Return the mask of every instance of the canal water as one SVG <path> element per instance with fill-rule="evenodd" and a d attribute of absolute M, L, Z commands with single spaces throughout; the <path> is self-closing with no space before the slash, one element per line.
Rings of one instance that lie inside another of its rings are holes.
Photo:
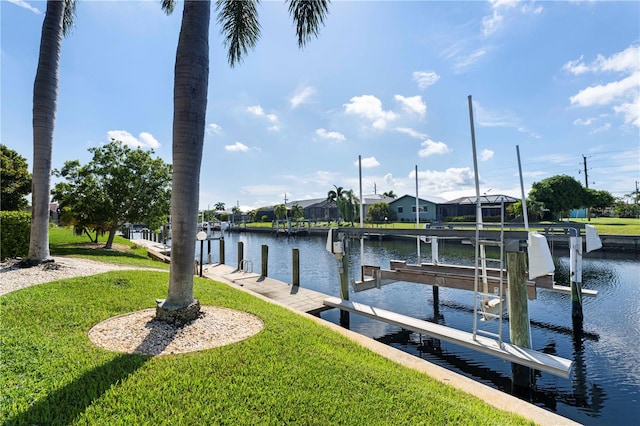
<path fill-rule="evenodd" d="M 616 253 L 599 250 L 585 255 L 583 265 L 583 287 L 599 291 L 597 297 L 583 297 L 584 326 L 581 334 L 572 330 L 570 295 L 538 290 L 537 300 L 529 301 L 533 349 L 574 360 L 574 370 L 569 380 L 536 370 L 534 387 L 529 391 L 512 391 L 511 364 L 500 359 L 354 314 L 350 315 L 350 329 L 490 386 L 515 395 L 545 409 L 587 425 L 640 424 L 640 258 L 637 253 Z M 334 296 L 339 296 L 338 261 L 325 250 L 326 237 L 277 238 L 270 234 L 246 233 L 225 233 L 226 264 L 235 266 L 237 259 L 237 241 L 244 243 L 244 258 L 252 262 L 255 272 L 260 272 L 262 244 L 269 245 L 268 275 L 272 278 L 292 283 L 292 247 L 300 250 L 300 286 Z M 398 282 L 376 289 L 350 294 L 351 300 L 455 328 L 471 332 L 473 317 L 473 292 L 440 288 L 438 305 L 434 305 L 431 285 Z M 364 264 L 389 268 L 389 260 L 404 260 L 410 263 L 417 263 L 416 240 L 410 239 L 389 241 L 365 240 Z M 440 263 L 473 265 L 474 248 L 450 240 L 439 243 Z M 567 251 L 553 250 L 557 283 L 569 285 L 569 256 Z M 360 245 L 358 240 L 353 240 L 348 250 L 351 277 L 360 278 Z M 336 309 L 321 313 L 323 319 L 339 324 L 339 313 Z M 218 241 L 212 241 L 212 263 L 219 262 Z M 422 259 L 430 258 L 430 244 L 421 244 Z M 504 333 L 508 342 L 508 321 Z"/>

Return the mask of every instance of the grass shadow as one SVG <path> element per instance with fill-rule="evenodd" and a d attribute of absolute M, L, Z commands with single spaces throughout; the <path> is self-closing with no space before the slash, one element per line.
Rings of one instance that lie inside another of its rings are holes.
<path fill-rule="evenodd" d="M 98 399 L 113 386 L 121 382 L 147 362 L 151 357 L 139 355 L 120 354 L 110 361 L 89 371 L 63 387 L 50 393 L 45 397 L 37 401 L 26 410 L 6 421 L 5 425 L 18 425 L 51 424 L 65 425 L 73 423 L 93 402 Z"/>

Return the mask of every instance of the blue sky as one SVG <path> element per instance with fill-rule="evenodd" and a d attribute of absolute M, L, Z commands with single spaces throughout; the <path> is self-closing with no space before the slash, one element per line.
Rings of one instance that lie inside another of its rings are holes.
<path fill-rule="evenodd" d="M 458 2 L 334 1 L 320 37 L 299 50 L 285 3 L 269 0 L 260 4 L 261 39 L 241 64 L 231 69 L 212 13 L 210 71 L 207 122 L 201 177 L 201 209 L 220 202 L 246 210 L 289 200 L 324 198 L 333 185 L 358 190 L 358 155 L 362 156 L 363 193 L 393 191 L 398 195 L 415 194 L 415 168 L 417 164 L 420 197 L 437 201 L 475 193 L 467 95 L 472 95 L 481 192 L 520 196 L 516 144 L 520 150 L 526 192 L 532 183 L 557 174 L 572 175 L 584 185 L 584 156 L 591 188 L 606 190 L 619 197 L 633 191 L 640 180 L 640 2 L 569 1 L 565 2 L 516 2 L 503 0 Z M 165 16 L 158 1 L 78 1 L 75 28 L 62 45 L 59 98 L 53 152 L 54 169 L 75 158 L 86 164 L 90 157 L 87 149 L 107 142 L 111 136 L 128 144 L 154 148 L 157 154 L 171 163 L 173 69 L 183 3 L 179 2 L 172 16 Z M 1 0 L 1 142 L 32 161 L 32 94 L 45 1 Z"/>

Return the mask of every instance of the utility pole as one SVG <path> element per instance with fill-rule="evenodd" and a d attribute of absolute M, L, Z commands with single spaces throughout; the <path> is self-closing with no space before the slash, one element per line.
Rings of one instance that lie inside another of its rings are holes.
<path fill-rule="evenodd" d="M 586 155 L 582 155 L 583 157 L 584 170 L 585 180 L 585 186 L 587 190 L 589 189 L 588 178 L 587 159 Z M 588 222 L 591 218 L 590 215 L 590 209 L 587 205 L 586 210 Z"/>

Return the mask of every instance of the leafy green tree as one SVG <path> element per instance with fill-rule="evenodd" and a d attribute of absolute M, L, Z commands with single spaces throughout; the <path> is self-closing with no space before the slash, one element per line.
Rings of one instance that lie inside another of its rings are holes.
<path fill-rule="evenodd" d="M 397 198 L 397 196 L 392 189 L 391 191 L 385 192 L 381 195 L 391 198 Z"/>
<path fill-rule="evenodd" d="M 218 202 L 214 205 L 214 209 L 220 211 L 224 211 L 225 209 L 225 203 L 223 202 Z"/>
<path fill-rule="evenodd" d="M 193 263 L 195 256 L 195 237 L 197 230 L 196 218 L 198 209 L 200 176 L 206 114 L 209 67 L 209 42 L 210 0 L 185 0 L 176 56 L 174 90 L 173 149 L 173 186 L 181 189 L 173 192 L 171 201 L 172 231 L 172 250 L 168 296 L 157 308 L 157 317 L 161 319 L 173 318 L 178 315 L 185 321 L 197 318 L 199 314 L 199 305 L 193 297 Z M 228 62 L 233 68 L 250 49 L 254 47 L 260 35 L 256 0 L 239 1 L 229 0 L 216 0 L 217 18 L 227 51 Z M 328 1 L 289 0 L 289 11 L 294 20 L 299 47 L 304 46 L 309 39 L 318 34 L 318 29 L 328 12 Z M 162 0 L 161 5 L 165 13 L 172 13 L 176 0 Z"/>
<path fill-rule="evenodd" d="M 567 214 L 569 210 L 584 207 L 587 201 L 587 194 L 583 186 L 575 178 L 565 175 L 557 175 L 545 179 L 539 182 L 534 183 L 528 197 L 533 201 L 543 203 L 546 209 L 550 211 L 556 219 L 562 214 Z"/>
<path fill-rule="evenodd" d="M 26 159 L 17 152 L 0 143 L 0 174 L 2 181 L 0 187 L 0 208 L 4 211 L 17 211 L 26 209 L 28 205 L 25 196 L 31 193 L 31 186 L 32 182 Z"/>
<path fill-rule="evenodd" d="M 75 0 L 49 0 L 43 22 L 37 68 L 35 77 L 33 95 L 33 154 L 32 199 L 32 216 L 30 232 L 29 252 L 26 264 L 38 264 L 50 257 L 48 228 L 49 224 L 49 208 L 51 181 L 51 172 L 53 137 L 57 105 L 59 66 L 62 38 L 70 33 L 75 13 Z"/>
<path fill-rule="evenodd" d="M 600 212 L 604 211 L 603 210 L 614 206 L 615 202 L 615 198 L 612 194 L 607 191 L 603 190 L 586 189 L 586 203 L 587 207 L 594 209 Z"/>
<path fill-rule="evenodd" d="M 304 215 L 304 213 L 303 209 L 298 203 L 294 203 L 291 208 L 291 218 L 294 220 L 303 219 Z"/>
<path fill-rule="evenodd" d="M 531 221 L 537 221 L 542 219 L 544 214 L 544 204 L 528 199 L 527 202 L 528 219 Z M 507 207 L 507 211 L 508 215 L 512 218 L 517 218 L 523 215 L 522 203 L 521 199 L 512 204 Z"/>
<path fill-rule="evenodd" d="M 287 209 L 285 205 L 283 204 L 279 204 L 274 207 L 274 213 L 277 219 L 282 220 L 280 219 L 285 219 L 287 216 Z"/>
<path fill-rule="evenodd" d="M 85 166 L 80 165 L 79 160 L 67 161 L 61 171 L 56 171 L 57 176 L 65 178 L 64 182 L 56 184 L 53 193 L 54 199 L 60 202 L 60 206 L 68 211 L 77 226 L 84 228 L 91 227 L 95 230 L 104 230 L 110 232 L 105 248 L 111 248 L 117 229 L 126 223 L 145 223 L 152 229 L 156 229 L 166 221 L 171 193 L 171 166 L 159 158 L 152 158 L 153 150 L 132 149 L 118 141 L 112 139 L 110 143 L 103 146 L 88 149 L 93 155 L 92 160 Z"/>
<path fill-rule="evenodd" d="M 380 222 L 388 220 L 393 222 L 397 217 L 395 213 L 390 207 L 388 203 L 383 202 L 379 202 L 374 204 L 369 207 L 367 216 L 369 221 L 376 222 Z"/>

